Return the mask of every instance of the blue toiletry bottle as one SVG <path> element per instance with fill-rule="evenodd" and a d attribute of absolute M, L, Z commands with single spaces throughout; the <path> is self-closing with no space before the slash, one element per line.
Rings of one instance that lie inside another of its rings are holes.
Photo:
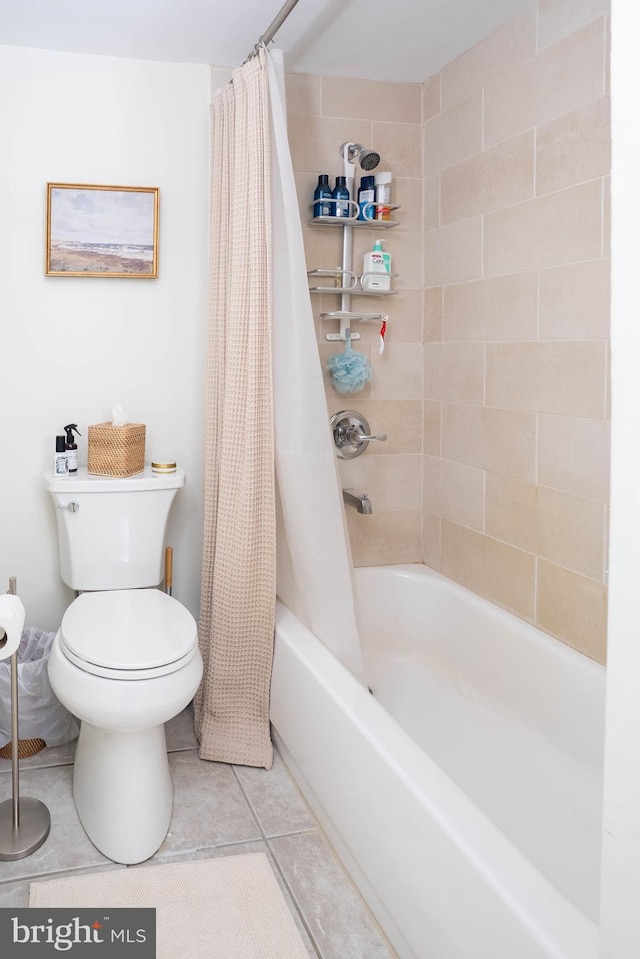
<path fill-rule="evenodd" d="M 334 205 L 330 201 L 332 196 L 332 192 L 330 187 L 328 174 L 320 174 L 318 177 L 318 184 L 314 193 L 313 218 L 332 215 Z"/>
<path fill-rule="evenodd" d="M 375 200 L 375 176 L 362 176 L 360 186 L 358 192 L 358 208 L 359 206 L 358 220 L 362 221 L 365 220 L 371 221 L 375 219 L 375 208 L 373 204 Z"/>
<path fill-rule="evenodd" d="M 346 183 L 346 176 L 337 176 L 335 189 L 333 190 L 332 197 L 336 202 L 332 204 L 333 209 L 332 214 L 338 217 L 349 217 L 349 202 L 350 198 Z"/>

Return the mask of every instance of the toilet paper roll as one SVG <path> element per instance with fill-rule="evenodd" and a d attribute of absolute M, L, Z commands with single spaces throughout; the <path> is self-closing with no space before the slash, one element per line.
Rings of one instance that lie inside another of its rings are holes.
<path fill-rule="evenodd" d="M 0 660 L 9 659 L 18 648 L 21 638 L 25 617 L 24 607 L 19 597 L 11 594 L 1 594 L 0 599 Z"/>

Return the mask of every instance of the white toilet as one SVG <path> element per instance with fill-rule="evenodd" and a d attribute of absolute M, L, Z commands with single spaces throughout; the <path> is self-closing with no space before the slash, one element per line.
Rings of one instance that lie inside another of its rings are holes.
<path fill-rule="evenodd" d="M 79 594 L 66 611 L 50 651 L 49 672 L 52 687 L 62 704 L 81 721 L 74 768 L 73 791 L 78 815 L 89 838 L 104 855 L 117 862 L 131 864 L 146 860 L 163 844 L 172 814 L 173 790 L 166 749 L 164 724 L 188 705 L 199 686 L 203 668 L 194 617 L 178 601 L 155 587 L 163 580 L 164 537 L 171 504 L 179 488 L 184 485 L 184 470 L 158 475 L 147 467 L 143 473 L 121 479 L 90 475 L 85 467 L 66 477 L 45 473 L 45 485 L 56 505 L 61 578 Z"/>

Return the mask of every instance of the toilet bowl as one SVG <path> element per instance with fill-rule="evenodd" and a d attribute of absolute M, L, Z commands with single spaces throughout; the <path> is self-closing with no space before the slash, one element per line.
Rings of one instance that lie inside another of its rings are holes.
<path fill-rule="evenodd" d="M 173 795 L 163 724 L 184 709 L 193 698 L 201 679 L 203 666 L 197 640 L 197 624 L 187 609 L 169 595 L 151 587 L 81 593 L 67 609 L 51 648 L 48 669 L 53 690 L 66 708 L 81 720 L 73 777 L 74 802 L 83 828 L 95 846 L 109 859 L 126 864 L 141 862 L 153 855 L 164 841 L 171 818 Z"/>

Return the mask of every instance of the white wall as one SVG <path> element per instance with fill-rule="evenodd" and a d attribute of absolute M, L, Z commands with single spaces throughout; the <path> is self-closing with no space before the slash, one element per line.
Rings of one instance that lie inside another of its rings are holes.
<path fill-rule="evenodd" d="M 640 442 L 640 287 L 638 279 L 640 192 L 640 132 L 636 91 L 640 83 L 637 39 L 640 34 L 640 11 L 635 0 L 612 0 L 612 405 L 612 472 L 608 664 L 601 929 L 603 958 L 626 959 L 640 955 L 640 923 L 638 919 L 638 892 L 640 888 Z"/>
<path fill-rule="evenodd" d="M 87 425 L 108 419 L 113 404 L 123 404 L 132 420 L 147 424 L 147 455 L 173 455 L 187 472 L 187 487 L 176 497 L 168 538 L 174 549 L 174 595 L 199 614 L 201 546 L 201 462 L 208 244 L 209 67 L 205 66 L 130 60 L 6 47 L 0 49 L 0 441 L 0 591 L 15 574 L 29 625 L 56 629 L 72 595 L 59 578 L 53 505 L 42 484 L 42 472 L 50 466 L 55 436 L 67 422 L 77 422 L 83 435 L 79 444 L 80 464 L 85 465 Z M 46 182 L 160 187 L 159 279 L 44 277 Z"/>

